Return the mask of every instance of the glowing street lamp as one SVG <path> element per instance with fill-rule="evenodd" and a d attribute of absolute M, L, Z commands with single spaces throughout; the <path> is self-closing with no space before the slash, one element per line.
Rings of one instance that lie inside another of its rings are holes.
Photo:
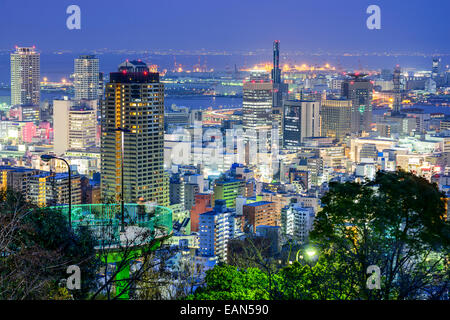
<path fill-rule="evenodd" d="M 318 254 L 317 250 L 314 248 L 310 247 L 305 250 L 304 251 L 304 255 L 299 255 L 302 250 L 303 249 L 298 250 L 296 256 L 296 260 L 299 261 L 299 257 L 301 259 L 303 259 L 305 255 L 305 257 L 307 261 L 311 261 L 315 260 Z"/>
<path fill-rule="evenodd" d="M 316 250 L 311 248 L 306 250 L 306 255 L 311 259 L 313 259 L 317 254 Z"/>

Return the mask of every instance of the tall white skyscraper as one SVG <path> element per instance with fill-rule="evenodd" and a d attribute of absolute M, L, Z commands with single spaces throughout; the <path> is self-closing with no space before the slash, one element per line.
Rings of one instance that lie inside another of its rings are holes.
<path fill-rule="evenodd" d="M 16 51 L 11 54 L 11 105 L 18 105 L 25 104 L 28 105 L 39 105 L 40 101 L 40 54 L 35 51 L 35 46 L 31 47 L 16 47 Z"/>
<path fill-rule="evenodd" d="M 80 99 L 97 100 L 99 95 L 99 59 L 92 55 L 82 55 L 75 59 L 74 74 L 75 97 L 76 101 Z"/>

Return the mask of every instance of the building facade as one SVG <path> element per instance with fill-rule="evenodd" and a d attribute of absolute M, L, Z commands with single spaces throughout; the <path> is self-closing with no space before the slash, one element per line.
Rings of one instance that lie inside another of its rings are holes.
<path fill-rule="evenodd" d="M 110 82 L 106 85 L 105 94 L 105 99 L 102 105 L 101 162 L 102 166 L 102 193 L 104 197 L 115 197 L 118 201 L 122 192 L 122 182 L 124 186 L 124 198 L 126 202 L 135 202 L 139 199 L 145 202 L 153 202 L 165 206 L 169 205 L 169 198 L 168 177 L 164 172 L 164 85 L 159 82 L 159 73 L 150 73 L 145 63 L 138 61 L 127 61 L 119 66 L 119 71 L 110 73 Z"/>
<path fill-rule="evenodd" d="M 40 102 L 40 54 L 36 52 L 35 47 L 16 47 L 16 51 L 11 54 L 11 105 L 19 105 L 23 104 L 30 105 L 35 105 L 39 106 Z"/>
<path fill-rule="evenodd" d="M 74 66 L 74 79 L 75 95 L 75 99 L 80 99 L 97 100 L 99 97 L 99 59 L 92 55 L 82 55 L 75 59 Z"/>
<path fill-rule="evenodd" d="M 282 128 L 283 126 L 283 147 L 289 149 L 297 149 L 302 145 L 304 138 L 320 136 L 320 102 L 314 101 L 290 100 L 285 100 L 283 109 L 284 111 Z"/>

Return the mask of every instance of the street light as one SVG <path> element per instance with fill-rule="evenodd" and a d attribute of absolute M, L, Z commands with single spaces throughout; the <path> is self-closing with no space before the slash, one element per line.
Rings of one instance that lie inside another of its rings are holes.
<path fill-rule="evenodd" d="M 318 254 L 316 249 L 312 247 L 308 247 L 304 252 L 306 256 L 307 259 L 304 260 L 314 261 L 317 256 L 317 254 Z M 296 261 L 299 261 L 299 255 L 302 250 L 303 249 L 299 249 L 297 252 L 296 257 Z M 300 259 L 302 259 L 305 257 L 302 255 L 300 255 Z"/>
<path fill-rule="evenodd" d="M 126 128 L 117 127 L 116 129 L 112 130 L 108 130 L 108 132 L 121 132 L 121 232 L 125 232 L 124 225 L 124 135 L 125 133 L 129 133 L 132 131 Z"/>
<path fill-rule="evenodd" d="M 50 160 L 55 159 L 62 160 L 67 165 L 68 171 L 68 179 L 69 189 L 68 187 L 69 193 L 69 214 L 68 212 L 69 225 L 70 229 L 72 228 L 71 217 L 71 208 L 72 206 L 71 191 L 72 186 L 71 181 L 71 171 L 69 163 L 64 159 L 62 158 L 47 154 L 43 154 L 45 155 L 41 155 L 41 160 L 45 162 L 49 162 Z"/>

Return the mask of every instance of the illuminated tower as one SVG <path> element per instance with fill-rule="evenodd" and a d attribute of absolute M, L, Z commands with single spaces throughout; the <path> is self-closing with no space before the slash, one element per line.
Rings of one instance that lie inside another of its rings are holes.
<path fill-rule="evenodd" d="M 75 59 L 74 73 L 75 100 L 84 99 L 93 100 L 97 100 L 99 96 L 99 59 L 92 55 L 83 55 Z"/>
<path fill-rule="evenodd" d="M 11 105 L 18 105 L 23 104 L 30 105 L 40 105 L 40 54 L 35 51 L 35 46 L 32 47 L 16 47 L 16 51 L 11 54 Z"/>
<path fill-rule="evenodd" d="M 126 61 L 119 66 L 119 71 L 110 73 L 110 82 L 106 84 L 104 101 L 102 105 L 102 145 L 101 149 L 102 179 L 102 195 L 107 198 L 114 197 L 119 201 L 122 187 L 122 175 L 125 202 L 133 202 L 140 201 L 157 203 L 165 206 L 169 204 L 168 178 L 164 173 L 164 85 L 159 82 L 159 73 L 150 73 L 146 64 L 140 61 Z"/>
<path fill-rule="evenodd" d="M 279 139 L 280 143 L 283 141 L 282 118 L 283 116 L 283 99 L 287 99 L 288 89 L 288 85 L 283 83 L 281 79 L 281 71 L 279 61 L 280 56 L 279 47 L 280 42 L 276 39 L 273 44 L 273 68 L 271 74 L 273 84 L 272 101 L 272 128 L 278 128 Z"/>
<path fill-rule="evenodd" d="M 401 75 L 401 70 L 399 66 L 400 65 L 397 65 L 394 70 L 393 79 L 394 98 L 393 109 L 393 114 L 398 114 L 400 113 L 401 105 L 401 89 L 400 85 L 401 85 L 400 81 Z"/>
<path fill-rule="evenodd" d="M 273 44 L 273 62 L 272 77 L 273 83 L 281 83 L 281 70 L 279 67 L 279 41 L 277 40 L 275 40 Z"/>

